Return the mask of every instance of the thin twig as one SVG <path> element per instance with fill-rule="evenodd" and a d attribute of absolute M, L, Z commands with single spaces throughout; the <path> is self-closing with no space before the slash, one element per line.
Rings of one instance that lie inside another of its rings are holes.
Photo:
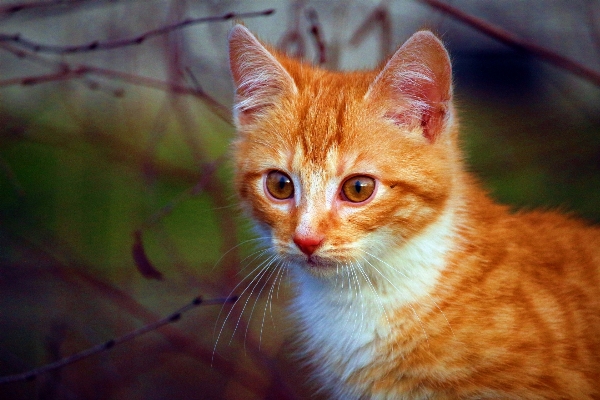
<path fill-rule="evenodd" d="M 173 198 L 169 202 L 150 217 L 143 225 L 140 230 L 144 230 L 148 229 L 173 211 L 181 202 L 199 194 L 205 191 L 217 169 L 217 167 L 223 164 L 225 160 L 223 156 L 213 161 L 205 164 L 202 169 L 202 174 L 196 184 L 188 188 L 183 192 Z"/>
<path fill-rule="evenodd" d="M 503 43 L 520 51 L 524 51 L 589 81 L 600 87 L 600 72 L 591 69 L 577 62 L 536 44 L 529 42 L 498 26 L 490 23 L 482 19 L 466 13 L 459 9 L 438 0 L 417 0 L 429 5 L 470 26 Z"/>
<path fill-rule="evenodd" d="M 381 60 L 384 60 L 392 50 L 392 27 L 387 4 L 383 2 L 374 9 L 372 13 L 367 16 L 364 21 L 354 33 L 350 40 L 350 45 L 357 46 L 363 42 L 369 32 L 378 28 L 379 28 L 380 40 L 380 52 Z"/>
<path fill-rule="evenodd" d="M 312 8 L 308 8 L 306 12 L 306 17 L 308 18 L 310 25 L 309 31 L 315 43 L 317 50 L 317 59 L 319 64 L 321 65 L 325 64 L 327 60 L 326 53 L 326 47 L 325 42 L 323 37 L 322 28 L 320 24 L 316 10 Z"/>
<path fill-rule="evenodd" d="M 235 302 L 238 297 L 234 297 L 203 300 L 201 296 L 194 299 L 186 305 L 180 308 L 170 315 L 155 322 L 145 325 L 138 329 L 128 333 L 122 336 L 92 347 L 52 363 L 34 369 L 23 373 L 0 377 L 0 384 L 21 381 L 31 381 L 41 374 L 58 369 L 104 351 L 110 350 L 117 345 L 124 343 L 144 334 L 158 329 L 163 326 L 177 321 L 181 318 L 182 314 L 200 305 L 220 305 Z"/>
<path fill-rule="evenodd" d="M 600 8 L 598 2 L 588 1 L 587 4 L 587 9 L 588 27 L 591 36 L 593 40 L 597 56 L 600 56 Z"/>
<path fill-rule="evenodd" d="M 201 90 L 187 86 L 177 84 L 139 75 L 87 65 L 79 65 L 74 67 L 69 67 L 57 72 L 24 77 L 19 77 L 0 80 L 0 87 L 19 85 L 25 86 L 84 77 L 86 75 L 96 75 L 115 80 L 123 81 L 133 84 L 172 92 L 178 94 L 192 95 L 204 101 L 207 105 L 218 117 L 231 124 L 231 115 L 229 109 Z"/>
<path fill-rule="evenodd" d="M 66 46 L 41 44 L 34 41 L 23 38 L 20 34 L 4 34 L 0 33 L 0 42 L 12 42 L 35 52 L 43 52 L 59 54 L 69 54 L 87 52 L 101 50 L 107 50 L 140 44 L 152 37 L 163 35 L 167 33 L 193 25 L 210 22 L 225 21 L 240 18 L 250 18 L 270 15 L 274 13 L 275 9 L 268 9 L 263 11 L 243 13 L 234 13 L 232 12 L 219 16 L 186 19 L 177 23 L 151 30 L 132 38 L 101 42 L 97 40 L 81 45 Z"/>
<path fill-rule="evenodd" d="M 55 0 L 51 1 L 38 1 L 17 3 L 6 5 L 0 6 L 0 14 L 13 14 L 22 11 L 43 8 L 48 8 L 58 6 L 69 6 L 74 5 L 78 3 L 91 2 L 96 0 Z"/>
<path fill-rule="evenodd" d="M 190 80 L 193 86 L 197 93 L 204 93 L 204 91 L 199 81 L 193 72 L 190 67 L 186 67 L 185 70 L 187 76 Z"/>
<path fill-rule="evenodd" d="M 302 58 L 305 56 L 306 48 L 304 37 L 300 29 L 301 17 L 301 12 L 304 7 L 305 1 L 302 0 L 294 2 L 291 13 L 291 21 L 287 24 L 289 28 L 279 41 L 278 47 L 283 51 L 297 58 Z"/>

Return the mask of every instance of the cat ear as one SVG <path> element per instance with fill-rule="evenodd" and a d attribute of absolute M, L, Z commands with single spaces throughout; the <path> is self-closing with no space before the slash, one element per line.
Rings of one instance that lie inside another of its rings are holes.
<path fill-rule="evenodd" d="M 450 103 L 452 97 L 451 66 L 449 56 L 441 41 L 428 31 L 420 31 L 411 36 L 397 52 L 390 59 L 371 85 L 366 95 L 367 99 L 383 106 L 384 117 L 393 121 L 396 125 L 410 128 L 421 127 L 423 136 L 433 143 L 445 128 L 450 117 L 451 110 Z"/>
<path fill-rule="evenodd" d="M 295 93 L 297 89 L 293 79 L 285 69 L 265 47 L 258 41 L 246 27 L 238 24 L 229 33 L 229 54 L 230 66 L 236 93 L 234 103 L 234 120 L 238 127 L 251 123 L 263 112 L 265 108 L 273 104 L 279 96 L 286 92 Z"/>

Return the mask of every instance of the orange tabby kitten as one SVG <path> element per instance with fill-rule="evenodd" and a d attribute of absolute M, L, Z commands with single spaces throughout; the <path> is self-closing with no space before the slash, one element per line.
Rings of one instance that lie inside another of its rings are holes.
<path fill-rule="evenodd" d="M 234 112 L 238 135 L 233 145 L 239 197 L 275 256 L 292 274 L 296 291 L 292 309 L 298 322 L 302 346 L 315 368 L 319 384 L 336 398 L 447 399 L 483 399 L 600 398 L 600 230 L 559 214 L 538 212 L 510 214 L 506 207 L 494 203 L 465 170 L 459 146 L 458 125 L 452 103 L 451 64 L 443 44 L 431 32 L 417 32 L 380 68 L 373 71 L 336 72 L 320 69 L 265 48 L 244 26 L 236 25 L 230 33 L 230 65 L 236 90 Z"/>

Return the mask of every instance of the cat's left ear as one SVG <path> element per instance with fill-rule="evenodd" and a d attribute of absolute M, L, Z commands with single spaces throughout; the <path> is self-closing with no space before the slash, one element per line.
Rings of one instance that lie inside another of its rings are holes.
<path fill-rule="evenodd" d="M 411 36 L 405 43 L 390 59 L 371 85 L 366 95 L 367 99 L 376 103 L 380 106 L 385 118 L 389 119 L 399 126 L 409 128 L 420 128 L 424 137 L 431 142 L 435 141 L 445 129 L 450 118 L 452 93 L 452 87 L 451 66 L 449 56 L 441 41 L 428 31 L 420 31 Z"/>
<path fill-rule="evenodd" d="M 263 114 L 268 107 L 274 105 L 279 97 L 285 93 L 295 93 L 297 89 L 293 79 L 285 69 L 267 49 L 258 41 L 246 27 L 238 24 L 231 29 L 229 36 L 229 53 L 230 67 L 235 87 L 234 112 L 234 121 L 239 128 L 254 121 Z"/>

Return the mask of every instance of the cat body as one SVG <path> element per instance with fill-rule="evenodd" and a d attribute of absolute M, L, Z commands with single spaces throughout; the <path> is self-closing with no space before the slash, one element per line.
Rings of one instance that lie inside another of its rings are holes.
<path fill-rule="evenodd" d="M 510 213 L 506 207 L 493 203 L 471 175 L 464 170 L 452 100 L 451 69 L 448 55 L 440 41 L 428 32 L 417 32 L 382 66 L 374 71 L 336 72 L 316 68 L 267 49 L 245 27 L 237 25 L 230 34 L 230 65 L 236 89 L 234 112 L 238 135 L 233 144 L 237 189 L 241 202 L 280 264 L 289 269 L 296 293 L 291 308 L 297 324 L 302 355 L 313 364 L 317 386 L 336 398 L 412 399 L 553 398 L 600 398 L 600 230 L 556 213 Z"/>

